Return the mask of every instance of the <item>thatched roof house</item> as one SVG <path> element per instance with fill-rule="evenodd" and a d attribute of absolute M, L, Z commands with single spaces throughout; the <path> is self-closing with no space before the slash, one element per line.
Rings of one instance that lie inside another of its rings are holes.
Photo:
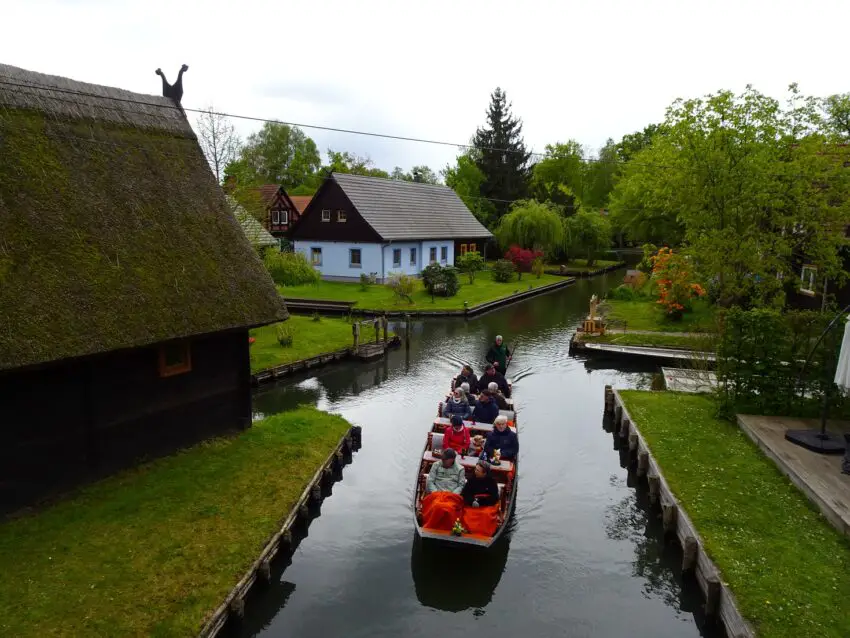
<path fill-rule="evenodd" d="M 261 223 L 233 198 L 228 195 L 228 203 L 249 242 L 255 249 L 260 250 L 268 248 L 279 248 L 281 242 L 274 237 L 265 229 Z"/>
<path fill-rule="evenodd" d="M 172 99 L 126 91 L 0 65 L 0 389 L 0 445 L 15 461 L 0 470 L 0 490 L 17 487 L 9 476 L 38 482 L 112 464 L 117 460 L 160 449 L 164 440 L 180 445 L 251 418 L 247 328 L 286 319 L 286 307 L 233 215 L 211 173 L 184 113 Z"/>
<path fill-rule="evenodd" d="M 227 207 L 224 196 L 216 184 L 185 115 L 170 99 L 84 83 L 0 64 L 0 222 L 0 369 L 23 366 L 285 319 L 285 307 Z"/>

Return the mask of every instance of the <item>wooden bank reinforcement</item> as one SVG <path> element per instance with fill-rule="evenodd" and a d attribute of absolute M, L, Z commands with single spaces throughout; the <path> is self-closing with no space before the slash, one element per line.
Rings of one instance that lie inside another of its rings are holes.
<path fill-rule="evenodd" d="M 649 493 L 650 502 L 656 513 L 660 509 L 665 535 L 676 538 L 683 551 L 682 574 L 693 576 L 705 598 L 704 610 L 707 619 L 721 623 L 728 638 L 753 638 L 757 635 L 741 615 L 732 592 L 722 580 L 719 571 L 706 553 L 703 542 L 690 519 L 668 485 L 644 438 L 629 414 L 618 392 L 606 384 L 605 389 L 605 416 L 621 447 L 628 444 L 628 461 L 635 466 L 638 480 L 645 480 Z"/>
<path fill-rule="evenodd" d="M 292 531 L 301 524 L 305 530 L 311 522 L 311 511 L 318 509 L 334 483 L 341 479 L 343 467 L 353 460 L 353 452 L 361 448 L 362 440 L 362 429 L 358 426 L 352 426 L 317 470 L 303 491 L 279 529 L 267 542 L 260 554 L 225 599 L 206 621 L 198 634 L 199 638 L 213 638 L 218 635 L 230 620 L 240 620 L 244 617 L 246 600 L 253 587 L 259 582 L 269 584 L 272 580 L 274 559 L 292 554 L 297 544 Z"/>

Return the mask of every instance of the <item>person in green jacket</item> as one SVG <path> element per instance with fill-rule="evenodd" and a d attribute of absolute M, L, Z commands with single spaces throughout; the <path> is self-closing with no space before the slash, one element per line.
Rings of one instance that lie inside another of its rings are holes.
<path fill-rule="evenodd" d="M 511 359 L 511 352 L 503 342 L 502 336 L 498 335 L 495 340 L 494 344 L 491 346 L 486 355 L 486 360 L 493 365 L 498 373 L 505 375 L 508 364 Z"/>

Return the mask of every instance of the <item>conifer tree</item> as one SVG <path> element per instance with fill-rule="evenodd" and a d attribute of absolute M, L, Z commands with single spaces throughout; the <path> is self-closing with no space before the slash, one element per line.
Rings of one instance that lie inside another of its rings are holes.
<path fill-rule="evenodd" d="M 473 139 L 473 144 L 476 149 L 475 158 L 477 166 L 484 176 L 480 191 L 482 197 L 500 201 L 492 201 L 499 219 L 510 207 L 510 202 L 525 198 L 528 192 L 529 170 L 528 162 L 530 157 L 521 135 L 522 122 L 511 115 L 511 105 L 507 102 L 506 93 L 497 87 L 491 95 L 491 101 L 487 114 L 487 124 L 482 128 L 478 128 Z"/>

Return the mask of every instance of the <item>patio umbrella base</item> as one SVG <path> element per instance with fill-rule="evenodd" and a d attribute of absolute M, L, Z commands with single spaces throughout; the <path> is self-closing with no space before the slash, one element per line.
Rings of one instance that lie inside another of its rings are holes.
<path fill-rule="evenodd" d="M 828 432 L 822 434 L 820 430 L 814 429 L 808 429 L 804 430 L 787 430 L 785 434 L 785 439 L 793 443 L 801 446 L 813 452 L 824 454 L 840 454 L 844 453 L 846 445 L 843 436 Z"/>

